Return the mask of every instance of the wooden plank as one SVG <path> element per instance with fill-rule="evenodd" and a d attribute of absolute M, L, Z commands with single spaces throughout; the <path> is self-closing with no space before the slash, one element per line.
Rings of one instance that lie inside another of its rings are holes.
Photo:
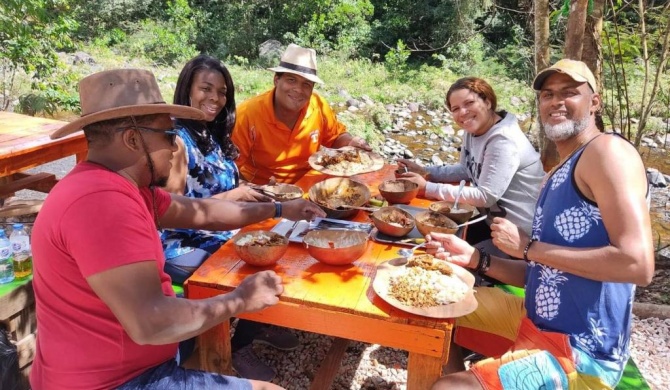
<path fill-rule="evenodd" d="M 350 341 L 342 338 L 335 338 L 326 356 L 322 362 L 310 386 L 310 390 L 316 390 L 329 389 L 331 386 L 341 366 L 341 362 L 343 358 Z"/>
<path fill-rule="evenodd" d="M 440 376 L 443 362 L 441 358 L 423 355 L 411 351 L 408 358 L 408 363 L 407 376 L 408 374 L 407 390 L 421 390 L 430 389 L 432 385 Z"/>
<path fill-rule="evenodd" d="M 16 344 L 18 354 L 18 358 L 19 368 L 22 368 L 32 363 L 35 355 L 36 345 L 36 334 L 32 334 L 27 336 L 18 342 Z"/>
<path fill-rule="evenodd" d="M 27 307 L 12 316 L 8 319 L 3 321 L 8 332 L 13 340 L 21 340 L 26 337 L 35 332 L 37 327 L 35 305 L 34 303 Z"/>
<path fill-rule="evenodd" d="M 407 318 L 404 323 L 391 321 L 383 318 L 373 318 L 350 313 L 307 306 L 288 302 L 280 301 L 279 304 L 254 313 L 243 313 L 238 317 L 260 322 L 332 336 L 339 337 L 411 351 L 431 356 L 440 357 L 444 356 L 445 340 L 450 340 L 453 323 L 449 320 L 439 322 L 440 327 L 429 327 L 411 324 Z M 192 282 L 189 285 L 189 299 L 201 299 L 221 294 L 219 290 L 199 287 Z M 419 317 L 410 314 L 408 318 Z"/>
<path fill-rule="evenodd" d="M 231 354 L 230 333 L 230 322 L 227 320 L 212 328 L 198 336 L 198 350 L 200 361 L 200 369 L 211 372 L 221 373 L 227 375 L 233 375 Z"/>
<path fill-rule="evenodd" d="M 0 320 L 8 319 L 25 308 L 34 305 L 34 294 L 32 286 L 32 281 L 18 287 L 6 294 L 0 296 Z"/>
<path fill-rule="evenodd" d="M 57 182 L 55 175 L 53 174 L 42 172 L 43 173 L 29 174 L 23 174 L 19 173 L 12 175 L 13 180 L 0 185 L 0 198 L 7 197 L 16 192 L 26 189 L 45 192 L 49 192 Z"/>

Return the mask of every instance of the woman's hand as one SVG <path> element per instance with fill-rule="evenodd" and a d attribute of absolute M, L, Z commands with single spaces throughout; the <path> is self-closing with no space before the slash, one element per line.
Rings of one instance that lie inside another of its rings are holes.
<path fill-rule="evenodd" d="M 528 235 L 507 219 L 495 217 L 490 227 L 492 232 L 491 234 L 493 243 L 496 247 L 512 257 L 521 258 L 523 257 L 523 251 L 529 240 Z"/>
<path fill-rule="evenodd" d="M 411 172 L 400 174 L 395 177 L 402 179 L 407 180 L 414 183 L 418 185 L 419 190 L 418 195 L 423 196 L 425 192 L 427 181 L 424 177 L 417 173 Z"/>
<path fill-rule="evenodd" d="M 433 233 L 426 236 L 427 243 L 426 246 L 426 252 L 432 254 L 437 258 L 446 260 L 460 266 L 473 269 L 477 266 L 479 259 L 478 251 L 465 241 L 451 234 Z"/>
<path fill-rule="evenodd" d="M 407 171 L 416 173 L 424 177 L 428 174 L 427 170 L 422 166 L 419 164 L 407 159 L 398 159 L 397 161 L 399 168 L 406 168 Z"/>

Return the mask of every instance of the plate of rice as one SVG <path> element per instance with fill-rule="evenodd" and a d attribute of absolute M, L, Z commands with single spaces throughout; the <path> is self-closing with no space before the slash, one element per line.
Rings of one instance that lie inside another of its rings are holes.
<path fill-rule="evenodd" d="M 473 275 L 462 267 L 434 258 L 430 255 L 420 255 L 409 259 L 401 258 L 390 260 L 379 265 L 373 283 L 373 289 L 381 298 L 394 307 L 407 312 L 433 318 L 454 318 L 469 314 L 477 308 L 477 302 L 474 296 L 473 288 L 475 280 Z"/>

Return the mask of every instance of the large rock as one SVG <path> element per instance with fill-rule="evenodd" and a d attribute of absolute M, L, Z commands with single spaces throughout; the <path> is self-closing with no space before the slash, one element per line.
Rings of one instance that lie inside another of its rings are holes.
<path fill-rule="evenodd" d="M 651 168 L 647 168 L 647 177 L 650 184 L 655 187 L 666 187 L 667 183 L 663 174 L 658 171 L 657 169 Z"/>
<path fill-rule="evenodd" d="M 271 39 L 264 42 L 259 45 L 259 64 L 264 67 L 273 67 L 278 65 L 280 57 L 283 52 L 282 44 L 278 40 Z"/>

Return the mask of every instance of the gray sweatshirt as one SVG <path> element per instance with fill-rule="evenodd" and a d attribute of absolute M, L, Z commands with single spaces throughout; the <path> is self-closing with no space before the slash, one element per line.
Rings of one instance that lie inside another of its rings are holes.
<path fill-rule="evenodd" d="M 477 207 L 480 212 L 488 215 L 487 221 L 490 225 L 494 216 L 504 217 L 514 223 L 527 233 L 530 233 L 534 211 L 544 173 L 539 154 L 532 146 L 521 130 L 514 115 L 502 112 L 503 119 L 482 135 L 474 136 L 469 133 L 465 133 L 459 164 L 436 167 L 428 167 L 428 182 L 426 186 L 426 197 L 454 202 L 458 186 L 440 183 L 457 182 L 463 179 L 471 181 L 471 185 L 464 188 L 459 201 Z"/>

